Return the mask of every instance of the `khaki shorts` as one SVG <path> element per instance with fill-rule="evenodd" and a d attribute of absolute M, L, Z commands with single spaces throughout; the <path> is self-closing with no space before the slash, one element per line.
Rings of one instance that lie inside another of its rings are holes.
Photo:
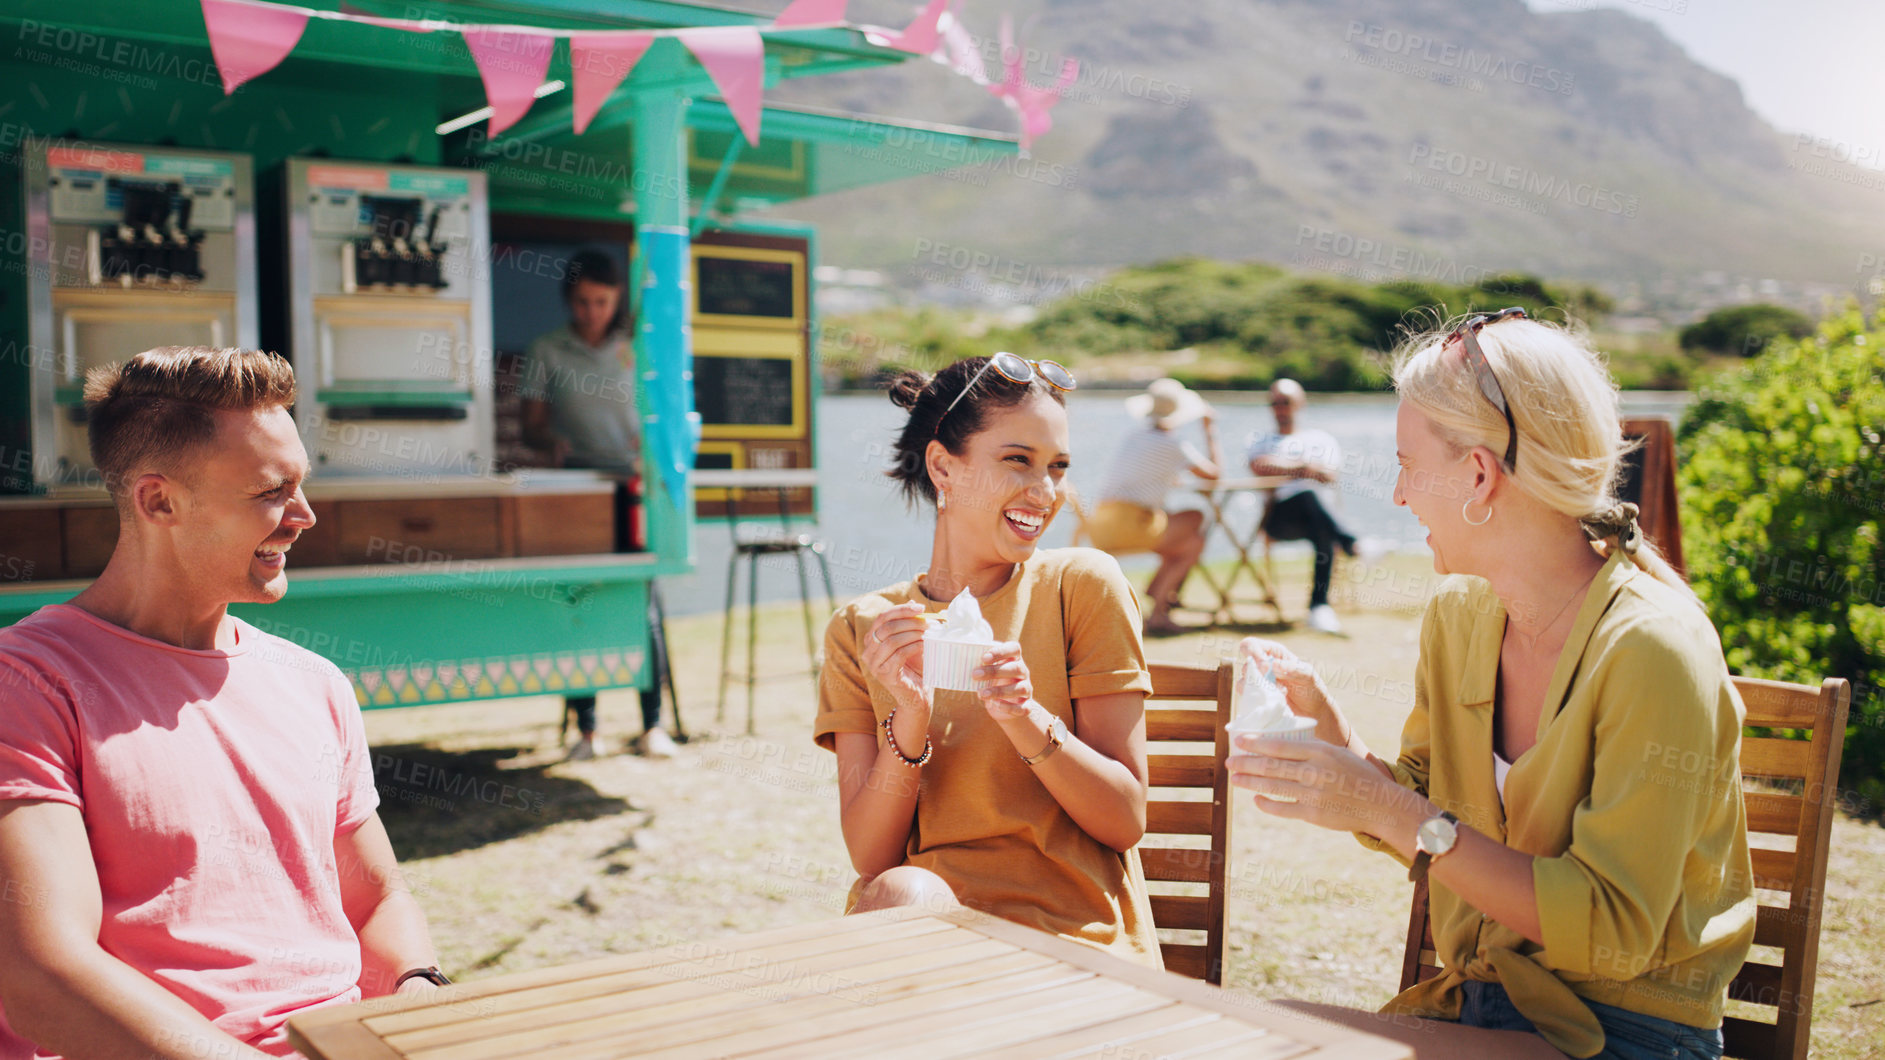
<path fill-rule="evenodd" d="M 1086 526 L 1096 548 L 1109 552 L 1130 552 L 1151 551 L 1161 538 L 1168 524 L 1167 512 L 1148 508 L 1122 500 L 1104 500 L 1086 522 Z"/>

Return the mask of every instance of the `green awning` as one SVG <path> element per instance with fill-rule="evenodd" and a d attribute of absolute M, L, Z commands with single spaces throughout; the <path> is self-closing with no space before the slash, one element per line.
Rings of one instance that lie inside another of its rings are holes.
<path fill-rule="evenodd" d="M 758 146 L 741 143 L 719 189 L 713 187 L 740 134 L 702 69 L 672 41 L 652 49 L 579 137 L 572 130 L 569 88 L 539 98 L 528 115 L 493 142 L 480 122 L 440 138 L 432 127 L 481 108 L 486 100 L 476 66 L 457 33 L 414 34 L 348 22 L 312 19 L 288 59 L 226 101 L 217 85 L 198 0 L 16 0 L 0 13 L 0 31 L 21 42 L 13 57 L 0 56 L 0 79 L 39 84 L 9 116 L 38 136 L 68 134 L 140 142 L 149 135 L 187 146 L 250 151 L 265 166 L 280 156 L 307 154 L 480 166 L 490 175 L 493 207 L 592 219 L 621 219 L 633 213 L 630 125 L 637 93 L 686 93 L 695 99 L 688 109 L 690 198 L 724 214 L 1016 155 L 1017 139 L 1005 134 L 787 106 L 766 107 Z M 773 16 L 673 0 L 440 0 L 420 8 L 390 0 L 352 0 L 347 9 L 371 15 L 574 29 L 661 29 L 724 25 L 767 25 Z M 905 62 L 912 55 L 870 42 L 861 30 L 848 27 L 767 33 L 766 83 Z M 117 109 L 87 104 L 95 78 L 59 67 L 68 57 L 128 75 L 156 74 Z M 569 49 L 559 42 L 546 76 L 569 81 Z M 342 0 L 297 0 L 304 6 L 339 10 Z"/>
<path fill-rule="evenodd" d="M 692 202 L 703 202 L 724 165 L 725 182 L 713 204 L 717 213 L 732 213 L 898 179 L 986 163 L 1018 152 L 1015 137 L 968 128 L 894 121 L 873 116 L 800 107 L 767 106 L 762 123 L 762 138 L 757 147 L 744 143 L 729 109 L 717 99 L 698 99 L 688 109 L 688 174 Z M 545 131 L 537 139 L 503 137 L 493 142 L 475 134 L 459 139 L 451 163 L 480 166 L 489 178 L 494 207 L 579 217 L 621 219 L 632 214 L 631 182 L 634 179 L 628 107 L 607 111 L 580 137 L 568 131 Z M 542 129 L 558 130 L 551 120 Z"/>

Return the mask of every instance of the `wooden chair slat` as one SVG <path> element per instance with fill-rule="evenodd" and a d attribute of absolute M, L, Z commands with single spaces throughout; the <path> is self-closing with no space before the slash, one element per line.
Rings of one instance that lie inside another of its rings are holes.
<path fill-rule="evenodd" d="M 1201 944 L 1166 943 L 1161 945 L 1161 955 L 1166 972 L 1193 978 L 1206 979 L 1208 968 L 1207 947 Z"/>
<path fill-rule="evenodd" d="M 1154 700 L 1191 700 L 1199 705 L 1186 709 L 1164 707 L 1146 710 L 1149 782 L 1161 792 L 1147 803 L 1147 836 L 1208 836 L 1210 847 L 1178 849 L 1141 844 L 1137 851 L 1147 881 L 1204 883 L 1206 895 L 1152 895 L 1153 925 L 1164 928 L 1204 931 L 1206 941 L 1200 947 L 1162 945 L 1168 971 L 1222 983 L 1230 812 L 1228 774 L 1223 764 L 1229 741 L 1224 728 L 1230 719 L 1233 665 L 1225 662 L 1209 667 L 1156 664 L 1151 666 Z M 1195 746 L 1184 748 L 1160 747 L 1178 742 L 1209 745 L 1207 754 Z M 1167 789 L 1178 789 L 1191 799 L 1164 797 Z M 1208 802 L 1192 793 L 1209 793 Z"/>
<path fill-rule="evenodd" d="M 1162 895 L 1154 894 L 1149 897 L 1155 925 L 1164 928 L 1192 930 L 1209 930 L 1209 900 L 1207 896 Z"/>
<path fill-rule="evenodd" d="M 1756 931 L 1754 945 L 1788 949 L 1799 945 L 1801 934 L 1804 928 L 1804 919 L 1785 908 L 1762 905 L 1757 908 Z"/>
<path fill-rule="evenodd" d="M 1147 833 L 1190 835 L 1211 835 L 1213 823 L 1213 807 L 1211 803 L 1197 802 L 1154 802 L 1147 805 Z"/>
<path fill-rule="evenodd" d="M 1793 889 L 1796 872 L 1796 852 L 1759 848 L 1755 848 L 1750 851 L 1756 886 L 1774 890 L 1789 891 Z"/>
<path fill-rule="evenodd" d="M 1822 689 L 1784 682 L 1738 677 L 1733 679 L 1746 711 L 1743 724 L 1763 727 L 1813 729 L 1829 718 L 1821 703 Z"/>
<path fill-rule="evenodd" d="M 1150 710 L 1146 711 L 1148 743 L 1175 741 L 1185 741 L 1212 742 L 1219 733 L 1215 712 L 1200 710 Z"/>
<path fill-rule="evenodd" d="M 1216 667 L 1203 667 L 1172 664 L 1151 663 L 1148 667 L 1152 677 L 1153 690 L 1149 695 L 1149 699 L 1184 699 L 1215 700 L 1217 693 Z"/>
<path fill-rule="evenodd" d="M 1179 787 L 1208 788 L 1212 786 L 1219 763 L 1212 757 L 1189 755 L 1148 755 L 1148 784 L 1153 787 Z"/>
<path fill-rule="evenodd" d="M 1798 834 L 1804 807 L 1802 797 L 1797 795 L 1750 791 L 1745 794 L 1748 831 L 1754 833 L 1794 836 Z"/>
<path fill-rule="evenodd" d="M 1163 848 L 1141 847 L 1139 851 L 1145 878 L 1149 881 L 1208 883 L 1223 861 L 1222 855 L 1209 849 L 1193 848 Z"/>
<path fill-rule="evenodd" d="M 1789 1056 L 1793 1054 L 1781 1051 L 1777 1025 L 1736 1017 L 1725 1017 L 1722 1029 L 1724 1041 L 1724 1057 L 1753 1058 Z"/>
<path fill-rule="evenodd" d="M 1779 1007 L 1781 996 L 1782 967 L 1757 963 L 1750 961 L 1744 964 L 1731 982 L 1728 991 L 1728 996 L 1734 1000 L 1772 1007 Z"/>
<path fill-rule="evenodd" d="M 1766 737 L 1748 737 L 1743 740 L 1740 757 L 1741 772 L 1744 777 L 1799 779 L 1806 777 L 1810 767 L 1812 745 L 1809 741 Z"/>
<path fill-rule="evenodd" d="M 1796 850 L 1750 849 L 1755 887 L 1788 893 L 1787 907 L 1761 905 L 1756 910 L 1755 944 L 1782 949 L 1782 966 L 1745 962 L 1727 992 L 1733 999 L 1777 1007 L 1775 1024 L 1728 1016 L 1723 1027 L 1726 1056 L 1751 1060 L 1806 1060 L 1834 795 L 1851 694 L 1847 680 L 1827 677 L 1816 687 L 1736 677 L 1733 681 L 1745 707 L 1745 725 L 1813 730 L 1811 740 L 1744 736 L 1740 753 L 1741 776 L 1800 780 L 1805 796 L 1743 788 L 1749 834 L 1793 835 Z M 1401 984 L 1403 991 L 1437 973 L 1425 881 L 1415 889 L 1403 956 Z"/>

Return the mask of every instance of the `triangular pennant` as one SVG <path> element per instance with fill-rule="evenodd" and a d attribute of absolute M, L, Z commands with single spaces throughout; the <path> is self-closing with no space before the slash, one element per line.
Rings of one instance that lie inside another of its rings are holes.
<path fill-rule="evenodd" d="M 231 94 L 242 84 L 272 69 L 288 55 L 304 31 L 309 13 L 300 9 L 243 3 L 232 0 L 200 0 L 210 46 L 226 95 Z"/>
<path fill-rule="evenodd" d="M 1042 88 L 1024 84 L 1013 101 L 1021 117 L 1020 145 L 1024 150 L 1030 147 L 1034 140 L 1052 129 L 1052 121 L 1050 111 L 1060 100 L 1065 90 L 1078 78 L 1078 62 L 1071 58 L 1063 60 L 1061 75 L 1053 86 Z"/>
<path fill-rule="evenodd" d="M 888 47 L 920 55 L 927 55 L 936 49 L 940 38 L 939 21 L 951 0 L 931 0 L 921 13 L 901 32 L 892 37 L 886 42 Z"/>
<path fill-rule="evenodd" d="M 960 18 L 958 9 L 946 13 L 939 22 L 939 28 L 948 65 L 957 73 L 978 84 L 985 84 L 987 80 L 986 68 L 979 49 Z"/>
<path fill-rule="evenodd" d="M 493 137 L 519 120 L 529 109 L 547 71 L 555 38 L 547 33 L 530 33 L 508 28 L 465 26 L 463 37 L 477 66 L 492 110 L 488 132 Z"/>
<path fill-rule="evenodd" d="M 723 97 L 749 144 L 756 145 L 759 141 L 764 82 L 764 39 L 757 28 L 733 26 L 682 30 L 676 35 L 700 62 Z"/>
<path fill-rule="evenodd" d="M 573 95 L 573 126 L 577 135 L 582 133 L 608 98 L 628 75 L 656 38 L 652 33 L 578 33 L 570 36 Z"/>
<path fill-rule="evenodd" d="M 773 26 L 782 28 L 793 26 L 839 23 L 844 21 L 848 0 L 793 0 L 774 22 Z"/>

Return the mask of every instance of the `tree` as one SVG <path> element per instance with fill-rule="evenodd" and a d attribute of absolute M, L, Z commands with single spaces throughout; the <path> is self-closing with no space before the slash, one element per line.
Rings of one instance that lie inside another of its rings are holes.
<path fill-rule="evenodd" d="M 1680 427 L 1680 487 L 1689 578 L 1721 634 L 1728 664 L 1739 674 L 1816 684 L 1825 675 L 1852 680 L 1854 697 L 1842 772 L 1843 783 L 1875 808 L 1885 801 L 1885 538 L 1885 359 L 1885 315 L 1870 324 L 1856 308 L 1824 321 L 1813 338 L 1776 340 L 1766 352 L 1704 389 Z"/>
<path fill-rule="evenodd" d="M 1699 350 L 1745 357 L 1756 355 L 1779 337 L 1801 339 L 1813 334 L 1814 326 L 1810 318 L 1788 307 L 1763 303 L 1754 303 L 1715 310 L 1700 321 L 1683 328 L 1679 336 L 1680 346 L 1687 351 Z"/>

